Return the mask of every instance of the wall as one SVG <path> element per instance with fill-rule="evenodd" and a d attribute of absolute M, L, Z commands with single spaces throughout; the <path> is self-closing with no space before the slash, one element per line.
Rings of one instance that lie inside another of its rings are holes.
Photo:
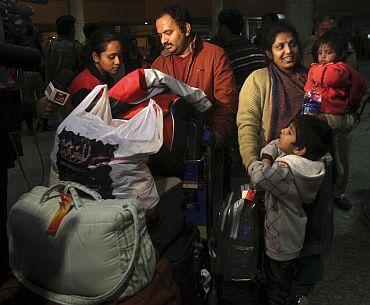
<path fill-rule="evenodd" d="M 26 3 L 24 3 L 31 6 L 35 8 L 35 13 L 32 18 L 34 24 L 53 25 L 55 24 L 55 20 L 60 16 L 64 14 L 67 14 L 68 11 L 67 6 L 67 1 L 63 0 L 51 0 L 48 4 L 44 5 L 40 4 Z M 18 1 L 21 2 L 23 1 Z"/>
<path fill-rule="evenodd" d="M 146 19 L 152 19 L 160 6 L 175 4 L 180 4 L 187 7 L 195 19 L 201 19 L 210 20 L 212 9 L 212 0 L 139 0 L 84 0 L 85 8 L 85 22 L 97 22 L 111 20 L 119 22 L 128 23 L 140 24 Z M 360 28 L 361 32 L 366 33 L 370 33 L 370 9 L 369 0 L 313 0 L 315 13 L 352 16 L 353 25 L 352 29 Z M 261 16 L 270 12 L 284 13 L 286 0 L 224 0 L 224 9 L 237 8 L 247 17 Z M 66 0 L 50 0 L 47 5 L 29 4 L 35 8 L 35 14 L 33 18 L 34 23 L 43 26 L 40 28 L 52 28 L 57 17 L 68 12 Z"/>

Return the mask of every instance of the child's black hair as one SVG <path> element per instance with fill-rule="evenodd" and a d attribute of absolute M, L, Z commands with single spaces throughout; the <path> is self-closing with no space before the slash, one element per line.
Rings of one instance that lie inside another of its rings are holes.
<path fill-rule="evenodd" d="M 316 40 L 312 48 L 311 52 L 313 57 L 313 61 L 317 63 L 318 63 L 318 49 L 319 49 L 321 45 L 327 44 L 330 48 L 334 49 L 337 55 L 337 61 L 346 61 L 347 57 L 348 44 L 348 40 L 343 33 L 340 32 L 336 30 L 327 30 L 321 37 Z"/>
<path fill-rule="evenodd" d="M 332 130 L 326 121 L 314 116 L 310 115 L 298 115 L 292 122 L 296 130 L 296 142 L 293 144 L 297 147 L 301 149 L 306 148 L 306 154 L 302 157 L 315 161 L 319 159 L 323 156 L 330 151 L 331 146 L 333 138 L 332 134 Z"/>

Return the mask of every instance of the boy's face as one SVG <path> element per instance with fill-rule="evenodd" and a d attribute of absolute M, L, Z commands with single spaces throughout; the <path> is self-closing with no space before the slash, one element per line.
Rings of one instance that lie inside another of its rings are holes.
<path fill-rule="evenodd" d="M 289 123 L 291 124 L 287 127 L 281 130 L 280 137 L 277 142 L 277 144 L 278 148 L 288 155 L 291 154 L 302 156 L 306 155 L 306 149 L 305 147 L 301 149 L 295 146 L 296 138 L 296 129 L 293 123 Z"/>
<path fill-rule="evenodd" d="M 329 63 L 336 62 L 338 57 L 336 51 L 327 44 L 321 44 L 318 49 L 317 53 L 318 57 L 318 61 L 320 64 L 324 64 Z"/>
<path fill-rule="evenodd" d="M 289 126 L 281 130 L 280 137 L 277 143 L 278 148 L 287 154 L 293 154 L 295 146 L 296 138 L 296 129 L 293 123 L 292 122 Z"/>

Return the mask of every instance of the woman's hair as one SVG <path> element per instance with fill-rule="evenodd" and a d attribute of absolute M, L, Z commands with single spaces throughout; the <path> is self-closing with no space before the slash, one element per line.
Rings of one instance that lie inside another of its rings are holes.
<path fill-rule="evenodd" d="M 269 25 L 264 31 L 263 36 L 263 46 L 265 51 L 272 51 L 272 46 L 274 43 L 277 35 L 281 33 L 287 33 L 287 32 L 291 33 L 297 44 L 298 45 L 300 58 L 302 57 L 302 49 L 299 43 L 299 39 L 298 34 L 296 30 L 292 25 L 287 22 L 283 21 L 279 21 Z"/>
<path fill-rule="evenodd" d="M 298 115 L 292 122 L 296 130 L 296 140 L 294 144 L 297 147 L 301 149 L 305 147 L 306 149 L 306 153 L 304 157 L 311 160 L 318 160 L 328 152 L 330 151 L 331 145 L 333 139 L 331 126 L 329 126 L 327 122 L 317 117 L 310 115 Z"/>
<path fill-rule="evenodd" d="M 346 61 L 347 56 L 348 42 L 348 41 L 344 34 L 338 31 L 334 30 L 327 30 L 321 37 L 316 40 L 313 46 L 311 51 L 313 59 L 313 61 L 317 63 L 318 61 L 318 50 L 321 46 L 327 44 L 330 48 L 334 49 L 337 55 L 337 61 Z"/>
<path fill-rule="evenodd" d="M 107 29 L 99 29 L 95 31 L 94 31 L 90 38 L 89 43 L 90 59 L 93 52 L 94 54 L 94 52 L 98 55 L 99 55 L 106 50 L 108 44 L 113 41 L 120 41 L 120 40 L 119 36 L 115 33 Z"/>

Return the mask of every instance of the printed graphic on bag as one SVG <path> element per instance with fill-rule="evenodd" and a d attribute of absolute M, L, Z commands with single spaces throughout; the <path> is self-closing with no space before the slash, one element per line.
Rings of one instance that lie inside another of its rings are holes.
<path fill-rule="evenodd" d="M 58 136 L 59 138 L 59 148 L 57 154 L 57 164 L 59 172 L 59 176 L 61 180 L 68 180 L 80 183 L 98 192 L 104 199 L 115 198 L 112 194 L 112 180 L 109 174 L 112 169 L 109 163 L 114 157 L 114 153 L 117 149 L 119 145 L 105 144 L 101 141 L 97 141 L 94 139 L 89 139 L 64 129 Z"/>

